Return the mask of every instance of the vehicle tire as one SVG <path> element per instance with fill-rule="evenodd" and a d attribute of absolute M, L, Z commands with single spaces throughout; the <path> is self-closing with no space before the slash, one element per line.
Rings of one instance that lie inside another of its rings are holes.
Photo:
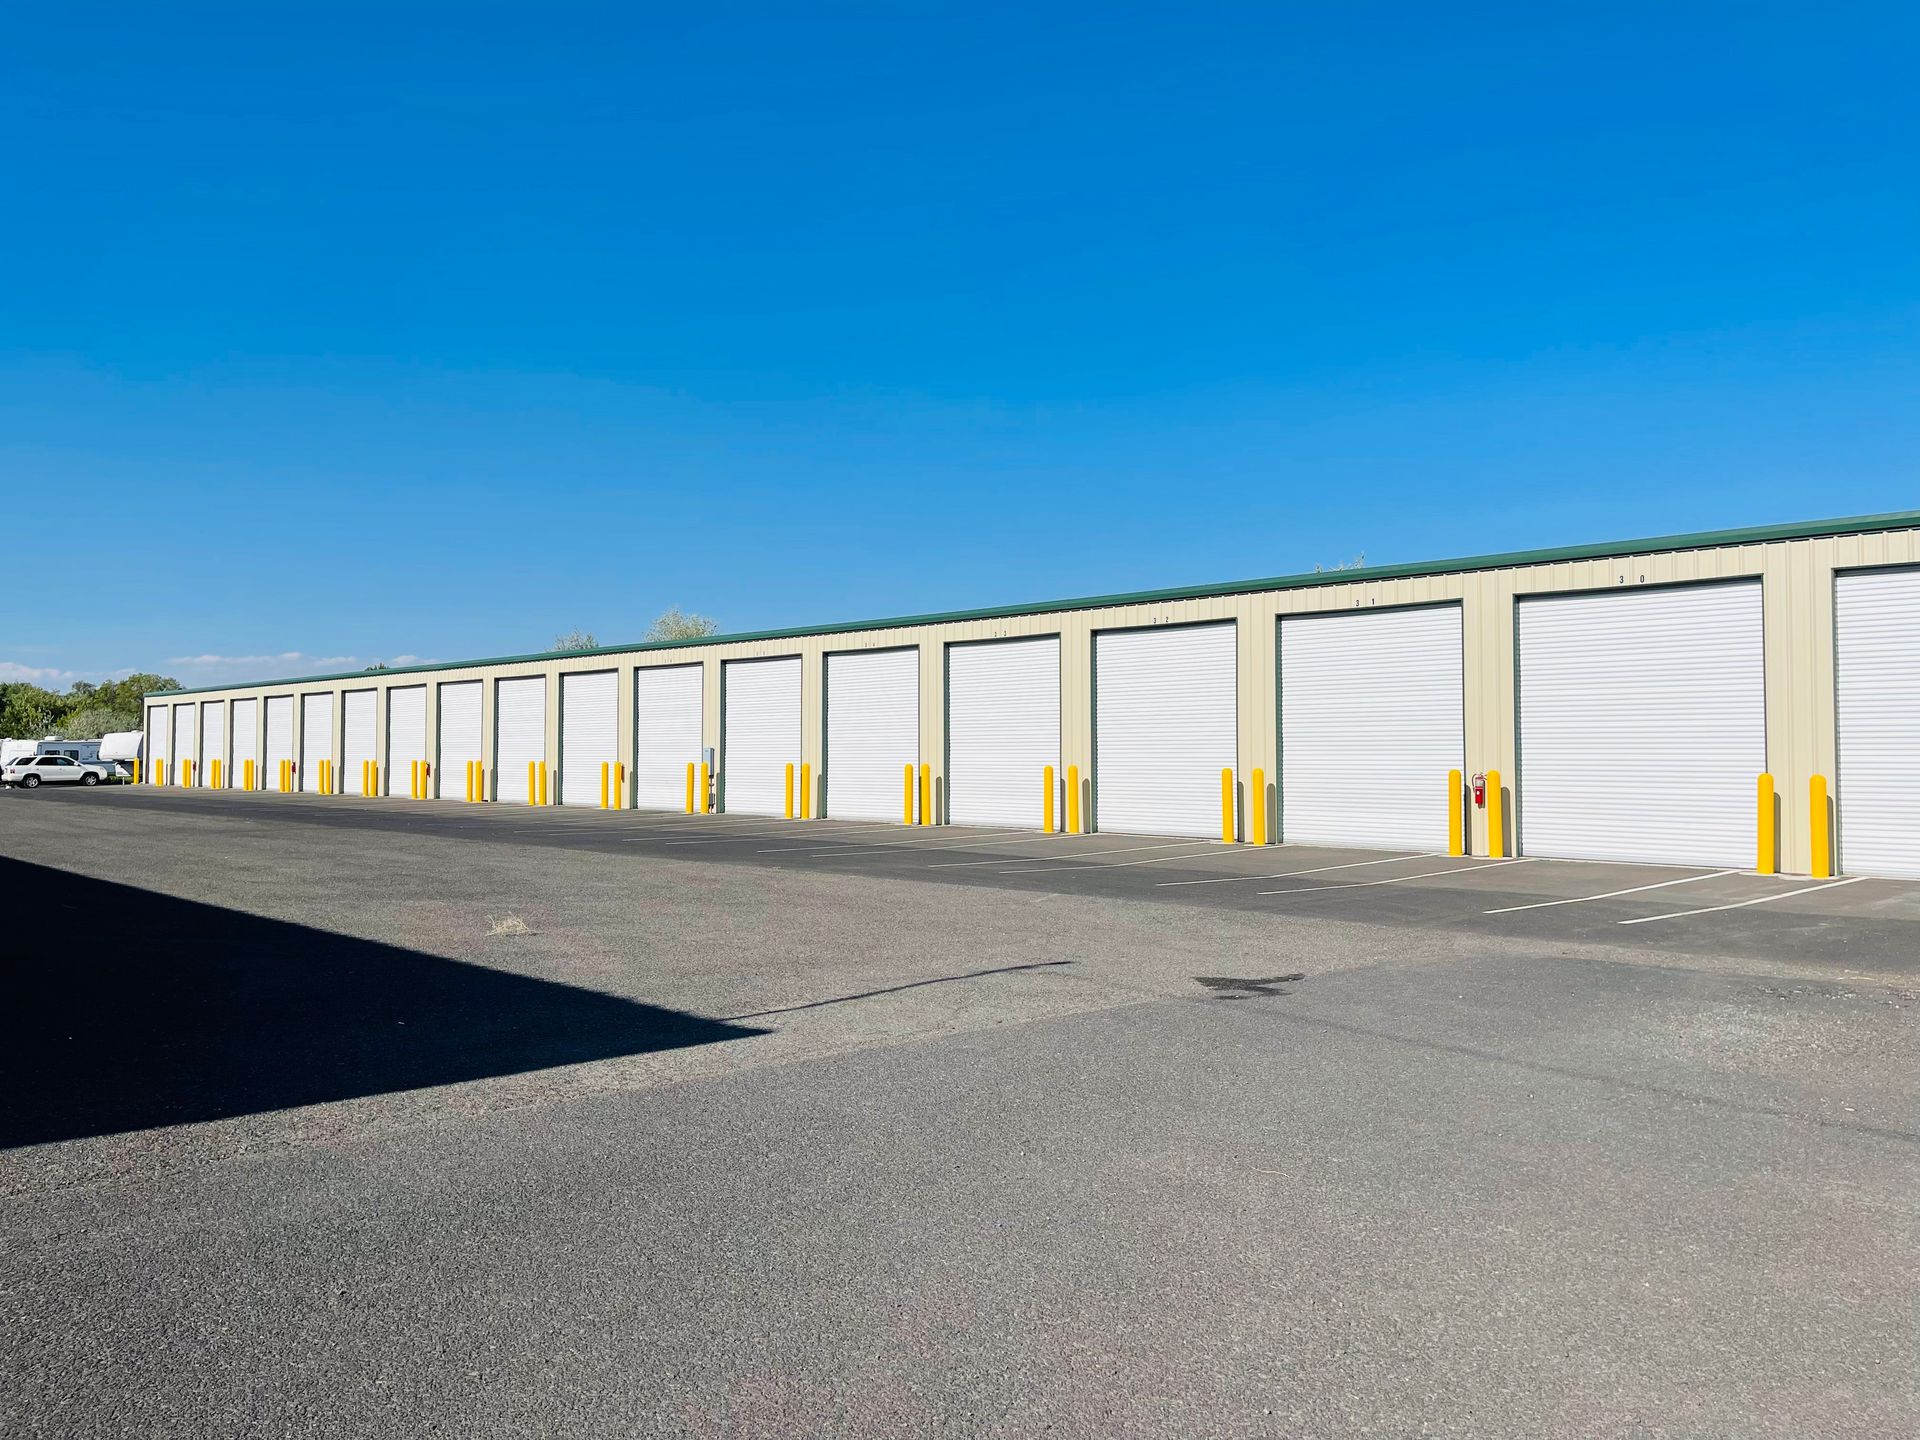
<path fill-rule="evenodd" d="M 41 783 L 40 778 L 36 775 L 27 775 L 19 782 L 22 787 L 30 789 L 38 788 Z"/>
<path fill-rule="evenodd" d="M 83 775 L 81 784 L 86 787 L 92 787 L 97 785 L 101 782 L 99 776 L 93 772 L 89 771 Z"/>

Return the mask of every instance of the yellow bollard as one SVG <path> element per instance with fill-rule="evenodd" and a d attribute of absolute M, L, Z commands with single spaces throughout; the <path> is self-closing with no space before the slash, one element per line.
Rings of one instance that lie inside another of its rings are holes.
<path fill-rule="evenodd" d="M 1809 791 L 1809 806 L 1811 861 L 1810 875 L 1818 880 L 1832 877 L 1833 868 L 1827 783 L 1825 776 L 1815 775 L 1810 778 Z"/>
<path fill-rule="evenodd" d="M 530 806 L 536 803 L 536 762 L 529 761 L 527 768 L 528 803 Z"/>
<path fill-rule="evenodd" d="M 1456 857 L 1464 855 L 1464 810 L 1463 773 L 1458 768 L 1448 771 L 1448 855 Z"/>
<path fill-rule="evenodd" d="M 930 766 L 923 763 L 920 768 L 920 825 L 932 825 L 935 821 Z"/>
<path fill-rule="evenodd" d="M 192 770 L 193 762 L 189 760 L 184 760 L 181 765 L 181 788 L 192 788 Z"/>
<path fill-rule="evenodd" d="M 711 786 L 711 766 L 703 761 L 700 767 L 700 778 L 698 800 L 700 814 L 710 813 L 712 805 Z"/>
<path fill-rule="evenodd" d="M 600 808 L 605 810 L 611 807 L 609 803 L 611 784 L 611 768 L 609 762 L 603 762 L 601 772 L 601 795 Z"/>
<path fill-rule="evenodd" d="M 224 788 L 222 784 L 223 778 L 223 761 L 217 759 L 213 762 L 212 779 L 213 788 L 219 789 Z"/>
<path fill-rule="evenodd" d="M 1222 830 L 1222 844 L 1235 844 L 1237 828 L 1235 822 L 1234 787 L 1234 775 L 1231 768 L 1223 768 L 1221 776 Z"/>
<path fill-rule="evenodd" d="M 537 772 L 538 776 L 538 803 L 542 806 L 549 805 L 549 773 L 547 767 L 540 765 Z"/>
<path fill-rule="evenodd" d="M 1043 833 L 1055 833 L 1055 768 L 1050 765 L 1043 768 Z"/>
<path fill-rule="evenodd" d="M 811 783 L 811 768 L 809 762 L 802 762 L 800 769 L 800 813 L 802 819 L 812 819 Z"/>
<path fill-rule="evenodd" d="M 1777 853 L 1775 817 L 1775 778 L 1768 772 L 1758 775 L 1756 800 L 1757 806 L 1757 874 L 1770 875 L 1776 873 Z"/>
<path fill-rule="evenodd" d="M 903 768 L 903 823 L 908 826 L 914 825 L 914 779 L 913 766 L 907 763 Z"/>
<path fill-rule="evenodd" d="M 1070 765 L 1067 770 L 1067 834 L 1082 834 L 1079 774 L 1077 766 Z"/>
<path fill-rule="evenodd" d="M 1504 806 L 1499 773 L 1496 769 L 1486 772 L 1488 853 L 1491 857 L 1503 859 L 1506 855 L 1506 843 Z"/>
<path fill-rule="evenodd" d="M 695 801 L 696 767 L 695 762 L 688 762 L 686 776 L 685 813 L 690 815 L 695 813 Z"/>
<path fill-rule="evenodd" d="M 1252 845 L 1263 846 L 1267 843 L 1267 808 L 1265 802 L 1265 776 L 1263 768 L 1255 768 L 1251 773 L 1250 791 L 1248 799 L 1250 811 L 1250 837 Z"/>
<path fill-rule="evenodd" d="M 785 767 L 785 819 L 793 820 L 795 813 L 795 766 L 789 761 Z"/>

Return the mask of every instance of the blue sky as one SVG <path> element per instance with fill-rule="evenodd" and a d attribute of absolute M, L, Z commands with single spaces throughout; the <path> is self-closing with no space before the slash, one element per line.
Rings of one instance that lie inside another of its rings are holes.
<path fill-rule="evenodd" d="M 1920 14 L 1912 5 L 617 6 L 40 6 L 12 15 L 0 91 L 0 495 L 72 507 L 91 527 L 84 541 L 18 528 L 0 561 L 0 677 L 66 681 L 153 668 L 192 682 L 539 649 L 576 626 L 618 642 L 674 603 L 743 630 L 1299 571 L 1363 554 L 1378 563 L 1920 506 L 1920 92 L 1913 84 Z"/>

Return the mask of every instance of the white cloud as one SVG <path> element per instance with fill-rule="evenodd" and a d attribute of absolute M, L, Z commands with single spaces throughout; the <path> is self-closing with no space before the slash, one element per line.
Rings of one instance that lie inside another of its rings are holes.
<path fill-rule="evenodd" d="M 244 680 L 256 679 L 265 680 L 305 674 L 328 673 L 359 668 L 365 663 L 357 656 L 319 656 L 297 651 L 272 654 L 234 656 L 211 654 L 171 657 L 165 663 L 170 672 L 202 682 L 225 679 Z"/>
<path fill-rule="evenodd" d="M 10 661 L 0 661 L 0 682 L 23 682 L 49 687 L 63 687 L 85 677 L 78 672 L 50 667 L 37 667 Z"/>

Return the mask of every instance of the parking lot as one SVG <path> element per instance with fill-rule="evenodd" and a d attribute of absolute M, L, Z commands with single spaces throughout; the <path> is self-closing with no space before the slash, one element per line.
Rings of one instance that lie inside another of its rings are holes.
<path fill-rule="evenodd" d="M 0 945 L 17 1005 L 7 1037 L 2 1425 L 22 1434 L 1277 1434 L 1899 1434 L 1915 1428 L 1915 998 L 1920 995 L 1920 885 L 1694 869 L 765 819 L 122 788 L 0 795 L 0 867 L 20 919 Z"/>

